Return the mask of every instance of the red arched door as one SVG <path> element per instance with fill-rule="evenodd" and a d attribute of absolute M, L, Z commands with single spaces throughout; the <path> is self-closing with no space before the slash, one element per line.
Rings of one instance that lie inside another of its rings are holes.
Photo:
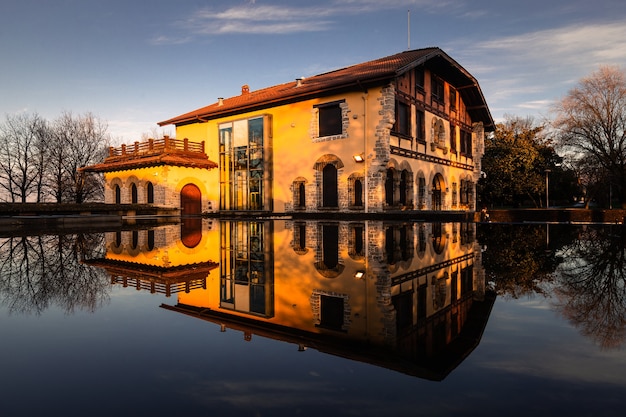
<path fill-rule="evenodd" d="M 202 214 L 201 203 L 201 194 L 200 190 L 196 185 L 192 184 L 187 184 L 182 188 L 181 193 L 181 205 L 182 215 L 198 215 Z"/>

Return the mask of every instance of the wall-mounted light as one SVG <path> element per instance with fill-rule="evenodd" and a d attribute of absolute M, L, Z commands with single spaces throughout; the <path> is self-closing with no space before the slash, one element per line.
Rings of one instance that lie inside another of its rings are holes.
<path fill-rule="evenodd" d="M 357 279 L 362 279 L 365 275 L 365 271 L 360 270 L 355 272 L 354 277 Z"/>
<path fill-rule="evenodd" d="M 365 158 L 364 158 L 363 154 L 355 154 L 357 155 L 353 155 L 354 161 L 358 163 L 364 162 Z"/>

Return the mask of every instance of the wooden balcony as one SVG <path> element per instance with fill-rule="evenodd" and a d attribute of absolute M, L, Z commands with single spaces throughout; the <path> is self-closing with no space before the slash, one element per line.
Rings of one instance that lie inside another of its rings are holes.
<path fill-rule="evenodd" d="M 160 139 L 150 139 L 145 142 L 136 142 L 130 146 L 124 144 L 117 148 L 109 147 L 109 155 L 104 162 L 110 162 L 166 154 L 175 154 L 197 158 L 202 157 L 207 158 L 204 141 L 200 142 L 192 142 L 185 138 L 181 140 L 165 136 Z"/>
<path fill-rule="evenodd" d="M 207 169 L 216 168 L 217 164 L 209 159 L 205 151 L 205 141 L 193 142 L 186 139 L 177 139 L 165 136 L 160 139 L 150 139 L 144 142 L 136 142 L 131 145 L 124 145 L 109 148 L 109 154 L 102 163 L 82 168 L 83 172 L 108 172 L 163 165 L 180 166 Z"/>

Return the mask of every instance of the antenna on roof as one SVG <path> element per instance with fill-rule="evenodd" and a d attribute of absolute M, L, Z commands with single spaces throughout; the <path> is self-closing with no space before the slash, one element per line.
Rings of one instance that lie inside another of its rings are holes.
<path fill-rule="evenodd" d="M 411 9 L 407 10 L 407 40 L 408 48 L 406 49 L 410 50 L 410 10 Z"/>

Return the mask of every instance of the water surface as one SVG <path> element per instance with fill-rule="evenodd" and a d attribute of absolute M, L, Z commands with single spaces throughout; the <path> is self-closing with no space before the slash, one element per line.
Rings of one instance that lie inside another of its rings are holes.
<path fill-rule="evenodd" d="M 1 416 L 63 415 L 70 416 L 177 415 L 307 416 L 462 415 L 622 415 L 626 400 L 624 233 L 620 226 L 494 225 L 369 222 L 223 222 L 205 221 L 82 235 L 1 237 L 0 302 L 0 358 Z"/>

